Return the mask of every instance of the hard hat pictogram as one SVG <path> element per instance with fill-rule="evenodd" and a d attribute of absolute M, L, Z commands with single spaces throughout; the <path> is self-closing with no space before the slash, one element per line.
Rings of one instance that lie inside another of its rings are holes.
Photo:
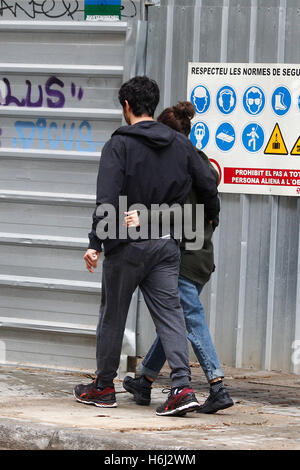
<path fill-rule="evenodd" d="M 193 90 L 191 94 L 191 101 L 193 104 L 197 113 L 201 114 L 205 113 L 208 109 L 210 105 L 210 94 L 207 88 L 203 85 L 197 85 Z"/>

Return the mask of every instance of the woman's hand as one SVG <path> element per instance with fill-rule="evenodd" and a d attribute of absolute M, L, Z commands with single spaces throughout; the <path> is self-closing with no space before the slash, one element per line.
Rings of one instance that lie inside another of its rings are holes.
<path fill-rule="evenodd" d="M 140 222 L 137 209 L 133 211 L 125 212 L 125 219 L 124 217 L 125 225 L 128 227 L 136 227 L 140 226 Z"/>

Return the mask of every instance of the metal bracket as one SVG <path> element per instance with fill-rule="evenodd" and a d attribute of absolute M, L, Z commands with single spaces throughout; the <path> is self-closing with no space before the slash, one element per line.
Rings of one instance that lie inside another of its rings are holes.
<path fill-rule="evenodd" d="M 148 17 L 148 7 L 153 6 L 160 6 L 161 3 L 160 0 L 141 0 L 140 5 L 140 16 L 142 21 L 147 21 Z"/>

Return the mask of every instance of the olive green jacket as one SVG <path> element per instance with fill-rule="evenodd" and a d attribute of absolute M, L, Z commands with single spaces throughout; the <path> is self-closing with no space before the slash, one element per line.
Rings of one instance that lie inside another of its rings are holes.
<path fill-rule="evenodd" d="M 181 258 L 180 275 L 202 286 L 209 281 L 212 273 L 215 269 L 214 260 L 214 250 L 212 240 L 214 229 L 219 225 L 219 217 L 215 218 L 211 224 L 205 215 L 204 226 L 204 242 L 203 247 L 199 250 L 190 250 L 185 249 L 185 241 L 183 240 L 181 247 Z M 204 159 L 209 166 L 216 179 L 217 185 L 219 182 L 218 172 L 214 168 L 206 155 L 202 152 L 198 151 L 200 158 Z M 197 204 L 196 193 L 192 190 L 189 195 L 185 203 L 185 204 L 189 203 L 193 206 Z M 196 228 L 195 216 L 194 212 L 192 218 L 193 229 L 195 232 Z"/>

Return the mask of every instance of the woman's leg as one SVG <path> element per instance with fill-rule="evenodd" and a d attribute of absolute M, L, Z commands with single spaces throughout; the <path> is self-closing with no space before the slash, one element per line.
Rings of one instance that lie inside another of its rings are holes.
<path fill-rule="evenodd" d="M 183 308 L 185 317 L 186 325 L 188 333 L 188 338 L 191 343 L 195 354 L 207 378 L 208 382 L 211 382 L 219 378 L 223 378 L 224 374 L 216 353 L 206 321 L 204 309 L 199 299 L 199 296 L 203 286 L 198 285 L 180 275 L 179 280 L 179 291 L 181 304 Z"/>
<path fill-rule="evenodd" d="M 154 381 L 157 377 L 166 360 L 166 357 L 159 336 L 157 336 L 155 340 L 144 359 L 138 367 L 138 372 L 141 374 Z"/>

